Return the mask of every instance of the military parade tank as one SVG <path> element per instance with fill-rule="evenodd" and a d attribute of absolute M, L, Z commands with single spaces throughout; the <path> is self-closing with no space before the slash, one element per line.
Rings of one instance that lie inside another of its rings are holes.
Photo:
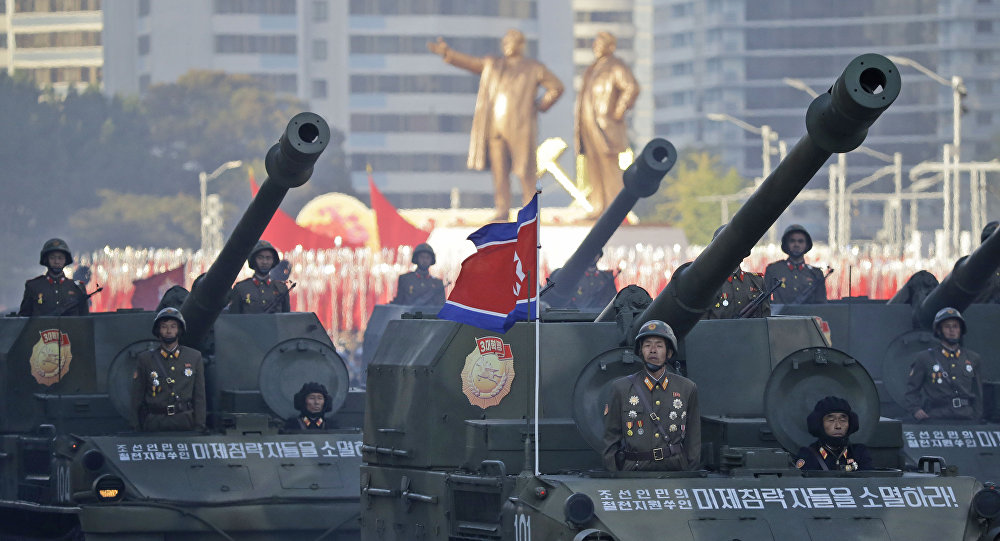
<path fill-rule="evenodd" d="M 640 539 L 692 540 L 853 539 L 996 539 L 1000 532 L 1000 494 L 971 478 L 953 476 L 933 457 L 922 461 L 920 474 L 899 471 L 900 423 L 880 418 L 874 382 L 857 360 L 829 346 L 816 317 L 699 321 L 721 284 L 833 152 L 846 152 L 862 143 L 868 128 L 897 96 L 901 85 L 895 66 L 882 56 L 867 54 L 854 59 L 830 90 L 813 101 L 807 116 L 808 132 L 710 245 L 692 264 L 681 268 L 655 300 L 630 286 L 594 322 L 563 318 L 561 310 L 542 314 L 541 322 L 519 322 L 503 335 L 450 321 L 418 318 L 391 322 L 369 369 L 361 479 L 361 539 L 515 540 L 558 539 L 581 541 Z M 699 389 L 706 470 L 691 472 L 606 472 L 601 466 L 603 414 L 613 380 L 642 367 L 631 346 L 638 327 L 652 317 L 670 323 L 681 340 L 678 354 Z M 811 442 L 804 420 L 818 398 L 836 394 L 849 400 L 859 414 L 862 428 L 853 441 L 872 445 L 878 470 L 854 472 L 803 472 L 792 466 L 790 453 Z M 664 175 L 655 166 L 640 176 Z"/>
<path fill-rule="evenodd" d="M 287 191 L 308 181 L 314 164 L 330 140 L 330 129 L 320 116 L 303 112 L 292 119 L 264 161 L 269 176 L 205 276 L 180 308 L 188 325 L 182 342 L 204 352 L 209 432 L 135 433 L 129 427 L 130 387 L 137 355 L 157 344 L 150 333 L 154 313 L 129 310 L 78 317 L 6 317 L 0 321 L 0 536 L 82 535 L 89 539 L 254 539 L 297 538 L 354 539 L 357 534 L 360 429 L 362 393 L 348 391 L 347 369 L 317 317 L 313 313 L 222 314 L 230 287 Z M 296 416 L 292 397 L 307 380 L 324 384 L 329 391 L 336 423 L 342 428 L 325 432 L 281 434 L 276 420 Z"/>
<path fill-rule="evenodd" d="M 987 481 L 1000 478 L 1000 404 L 997 399 L 1000 388 L 1000 365 L 992 362 L 982 362 L 985 400 L 985 423 L 965 421 L 916 421 L 903 407 L 909 370 L 917 354 L 939 343 L 932 330 L 933 317 L 941 308 L 954 307 L 963 313 L 968 329 L 962 345 L 989 358 L 990 353 L 1000 350 L 1000 340 L 995 330 L 1000 322 L 1000 304 L 972 304 L 979 292 L 986 287 L 992 274 L 1000 267 L 1000 238 L 994 232 L 971 254 L 958 260 L 950 274 L 925 296 L 919 296 L 915 304 L 904 303 L 895 298 L 887 302 L 859 302 L 854 299 L 820 305 L 775 305 L 782 314 L 819 316 L 829 323 L 832 345 L 854 357 L 872 374 L 878 389 L 883 414 L 902 419 L 906 453 L 912 464 L 923 454 L 931 452 L 944 458 L 947 464 L 956 466 L 960 472 Z"/>

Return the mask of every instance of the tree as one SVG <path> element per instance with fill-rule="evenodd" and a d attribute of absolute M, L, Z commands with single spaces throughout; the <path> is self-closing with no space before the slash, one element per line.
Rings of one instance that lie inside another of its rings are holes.
<path fill-rule="evenodd" d="M 741 178 L 733 167 L 725 172 L 718 156 L 703 151 L 699 152 L 684 152 L 664 182 L 666 186 L 645 201 L 637 210 L 641 219 L 670 223 L 682 229 L 692 244 L 708 244 L 713 233 L 721 223 L 720 204 L 715 202 L 698 201 L 704 196 L 733 194 L 750 184 Z M 733 201 L 729 206 L 730 215 L 738 209 L 739 204 Z"/>
<path fill-rule="evenodd" d="M 200 203 L 197 198 L 184 194 L 169 196 L 120 194 L 110 190 L 98 190 L 101 204 L 94 208 L 83 209 L 70 216 L 69 224 L 76 236 L 89 239 L 115 238 L 115 245 L 143 247 L 194 247 L 200 243 Z"/>

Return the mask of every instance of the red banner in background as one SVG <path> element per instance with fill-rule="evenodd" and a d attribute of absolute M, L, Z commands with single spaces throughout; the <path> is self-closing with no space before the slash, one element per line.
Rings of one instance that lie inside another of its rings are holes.
<path fill-rule="evenodd" d="M 425 231 L 413 225 L 400 215 L 397 210 L 384 196 L 375 185 L 370 166 L 368 172 L 368 179 L 370 191 L 371 207 L 375 214 L 380 246 L 384 248 L 396 248 L 400 246 L 414 246 L 427 241 L 431 231 Z"/>
<path fill-rule="evenodd" d="M 282 252 L 292 251 L 296 246 L 301 245 L 304 250 L 320 250 L 337 248 L 335 239 L 315 232 L 297 224 L 293 218 L 279 208 L 260 238 L 268 241 L 277 249 Z M 259 190 L 252 171 L 249 172 L 249 179 L 252 196 L 256 196 Z M 342 247 L 360 247 L 351 245 L 347 242 L 343 242 Z"/>
<path fill-rule="evenodd" d="M 184 266 L 182 265 L 168 271 L 154 275 L 144 279 L 133 281 L 133 291 L 131 299 L 131 307 L 152 311 L 157 307 L 164 293 L 173 286 L 188 287 L 184 282 Z"/>

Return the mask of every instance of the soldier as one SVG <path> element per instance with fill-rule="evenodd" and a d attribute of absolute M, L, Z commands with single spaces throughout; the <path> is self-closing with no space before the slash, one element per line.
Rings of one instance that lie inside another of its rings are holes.
<path fill-rule="evenodd" d="M 251 252 L 247 261 L 249 267 L 255 271 L 253 276 L 235 284 L 231 294 L 230 313 L 254 314 L 263 313 L 284 313 L 290 311 L 290 304 L 287 286 L 283 282 L 272 279 L 269 274 L 272 267 L 281 261 L 277 251 L 270 243 L 264 240 L 259 240 Z"/>
<path fill-rule="evenodd" d="M 974 303 L 1000 303 L 1000 270 L 996 270 L 990 277 L 988 284 L 980 294 L 975 298 Z M 996 221 L 990 221 L 984 228 L 981 233 L 981 244 L 985 242 L 994 231 L 1000 226 L 1000 222 Z"/>
<path fill-rule="evenodd" d="M 436 256 L 431 246 L 426 243 L 421 243 L 415 247 L 410 261 L 418 266 L 416 270 L 399 276 L 398 279 L 396 296 L 390 304 L 415 305 L 443 305 L 445 301 L 444 285 L 441 279 L 435 278 L 429 274 L 429 267 L 436 263 Z"/>
<path fill-rule="evenodd" d="M 703 319 L 735 319 L 746 306 L 752 302 L 765 291 L 763 277 L 759 273 L 745 272 L 739 265 L 718 290 L 716 296 L 716 302 L 703 314 Z M 757 307 L 744 317 L 768 317 L 770 313 L 770 303 L 768 299 L 764 299 Z M 718 227 L 713 236 L 713 241 L 721 233 L 725 225 Z"/>
<path fill-rule="evenodd" d="M 48 268 L 47 273 L 25 282 L 24 294 L 18 315 L 25 317 L 53 315 L 53 316 L 70 315 L 85 315 L 89 313 L 87 294 L 83 286 L 65 275 L 64 267 L 74 261 L 66 241 L 54 237 L 44 244 L 40 254 L 40 264 Z"/>
<path fill-rule="evenodd" d="M 202 357 L 198 350 L 179 345 L 179 339 L 185 330 L 184 318 L 180 311 L 174 308 L 165 308 L 159 312 L 153 322 L 152 333 L 160 342 L 159 347 L 139 354 L 133 376 L 131 399 L 132 424 L 136 429 L 146 431 L 162 431 L 204 429 L 206 420 L 205 384 Z"/>
<path fill-rule="evenodd" d="M 570 299 L 569 307 L 574 307 L 584 311 L 603 310 L 613 299 L 617 293 L 617 287 L 615 283 L 615 275 L 612 271 L 599 270 L 597 266 L 599 259 L 603 256 L 603 252 L 599 252 L 594 258 L 581 277 Z M 552 273 L 550 278 L 557 282 L 556 274 L 562 269 L 556 269 Z"/>
<path fill-rule="evenodd" d="M 981 364 L 980 356 L 975 352 L 962 348 L 962 338 L 966 332 L 966 325 L 963 317 L 958 310 L 948 307 L 937 312 L 933 324 L 934 336 L 940 340 L 939 347 L 930 348 L 918 354 L 909 374 L 905 397 L 906 407 L 916 420 L 956 419 L 979 420 L 983 413 L 983 388 L 980 374 Z"/>
<path fill-rule="evenodd" d="M 527 204 L 535 194 L 536 164 L 537 114 L 548 110 L 558 99 L 564 91 L 563 83 L 541 63 L 533 59 L 524 57 L 525 37 L 520 31 L 511 28 L 502 39 L 503 58 L 487 56 L 482 57 L 470 56 L 451 49 L 442 38 L 427 43 L 428 50 L 441 57 L 447 63 L 480 75 L 479 88 L 473 116 L 468 161 L 469 169 L 482 170 L 489 166 L 492 172 L 495 194 L 495 221 L 508 221 L 510 206 L 510 170 L 521 180 L 523 204 Z M 545 88 L 544 96 L 537 98 L 539 87 Z"/>
<path fill-rule="evenodd" d="M 316 382 L 306 382 L 295 395 L 293 400 L 294 406 L 299 412 L 298 416 L 287 419 L 283 428 L 288 431 L 311 430 L 323 430 L 334 428 L 333 423 L 323 416 L 332 410 L 332 399 L 324 385 Z"/>
<path fill-rule="evenodd" d="M 764 283 L 770 285 L 780 280 L 781 286 L 773 292 L 772 301 L 779 304 L 819 304 L 827 302 L 825 280 L 823 271 L 804 262 L 804 254 L 811 250 L 813 243 L 807 230 L 802 225 L 794 224 L 787 227 L 781 239 L 781 250 L 789 256 L 786 260 L 776 261 L 768 265 L 765 270 Z"/>
<path fill-rule="evenodd" d="M 663 321 L 652 320 L 643 325 L 635 340 L 635 353 L 644 360 L 644 369 L 635 374 L 615 380 L 612 384 L 611 397 L 604 410 L 604 465 L 610 471 L 661 470 L 675 471 L 696 469 L 700 462 L 701 445 L 700 424 L 696 385 L 691 381 L 667 369 L 666 364 L 678 349 L 673 330 Z"/>
<path fill-rule="evenodd" d="M 628 65 L 615 55 L 616 38 L 608 32 L 599 32 L 593 41 L 594 63 L 586 69 L 577 99 L 575 121 L 575 141 L 577 153 L 585 156 L 588 179 L 592 188 L 591 199 L 594 209 L 591 216 L 599 216 L 623 188 L 623 179 L 617 156 L 628 147 L 627 125 L 624 117 L 627 111 L 633 107 L 639 94 L 639 86 Z"/>
<path fill-rule="evenodd" d="M 859 430 L 859 419 L 857 414 L 852 411 L 849 403 L 843 399 L 832 395 L 819 400 L 807 418 L 807 426 L 810 434 L 818 438 L 816 442 L 799 450 L 796 467 L 803 470 L 846 471 L 868 470 L 873 469 L 873 461 L 866 446 L 862 444 L 851 444 L 848 437 Z"/>

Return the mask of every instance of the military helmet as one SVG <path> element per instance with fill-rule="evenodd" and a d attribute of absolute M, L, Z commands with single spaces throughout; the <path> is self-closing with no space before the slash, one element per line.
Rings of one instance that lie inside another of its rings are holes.
<path fill-rule="evenodd" d="M 713 234 L 712 239 L 713 241 L 718 237 L 728 224 L 722 224 L 717 228 Z"/>
<path fill-rule="evenodd" d="M 981 233 L 981 243 L 986 241 L 987 238 L 1000 226 L 1000 222 L 996 221 L 991 221 L 985 225 Z"/>
<path fill-rule="evenodd" d="M 294 396 L 293 403 L 295 409 L 304 414 L 307 413 L 305 401 L 308 395 L 314 393 L 321 393 L 324 397 L 324 405 L 321 413 L 326 413 L 332 411 L 332 398 L 324 385 L 316 382 L 306 382 Z"/>
<path fill-rule="evenodd" d="M 847 434 L 848 436 L 858 431 L 860 427 L 859 418 L 857 413 L 853 412 L 850 405 L 845 399 L 834 396 L 827 396 L 817 402 L 813 411 L 807 416 L 807 426 L 809 431 L 814 437 L 821 438 L 825 437 L 825 431 L 823 425 L 823 417 L 831 413 L 844 413 L 848 415 L 848 427 Z"/>
<path fill-rule="evenodd" d="M 158 312 L 153 322 L 152 331 L 153 336 L 159 338 L 159 323 L 165 319 L 176 319 L 179 323 L 182 334 L 186 329 L 186 324 L 182 314 L 177 308 L 171 307 L 166 307 Z"/>
<path fill-rule="evenodd" d="M 424 252 L 430 254 L 431 258 L 431 265 L 434 265 L 436 262 L 436 257 L 434 252 L 431 246 L 427 243 L 420 243 L 414 248 L 411 259 L 411 263 L 416 264 L 417 254 Z"/>
<path fill-rule="evenodd" d="M 660 320 L 650 320 L 644 324 L 635 338 L 634 351 L 637 355 L 641 355 L 641 344 L 646 337 L 653 336 L 663 337 L 675 353 L 677 352 L 677 340 L 673 331 L 669 325 Z"/>
<path fill-rule="evenodd" d="M 781 237 L 781 249 L 784 253 L 789 254 L 787 246 L 787 240 L 790 234 L 797 232 L 804 234 L 806 241 L 806 248 L 804 253 L 810 251 L 813 246 L 813 242 L 809 233 L 801 224 L 792 224 L 787 227 Z"/>
<path fill-rule="evenodd" d="M 73 258 L 67 243 L 63 240 L 56 237 L 45 242 L 40 253 L 40 265 L 46 266 L 48 265 L 47 258 L 48 254 L 54 251 L 61 251 L 65 253 L 66 257 L 66 265 L 69 265 L 73 263 Z"/>
<path fill-rule="evenodd" d="M 940 334 L 939 327 L 942 322 L 949 319 L 958 319 L 961 327 L 961 335 L 964 336 L 967 330 L 965 321 L 961 313 L 956 309 L 949 306 L 938 311 L 935 316 L 933 323 L 933 327 L 934 335 L 940 338 Z"/>
<path fill-rule="evenodd" d="M 258 253 L 265 250 L 271 251 L 274 258 L 274 262 L 272 268 L 280 263 L 281 259 L 277 251 L 272 244 L 265 240 L 259 240 L 256 244 L 248 257 L 247 262 L 248 266 L 253 270 L 258 270 L 255 266 L 255 258 Z"/>

